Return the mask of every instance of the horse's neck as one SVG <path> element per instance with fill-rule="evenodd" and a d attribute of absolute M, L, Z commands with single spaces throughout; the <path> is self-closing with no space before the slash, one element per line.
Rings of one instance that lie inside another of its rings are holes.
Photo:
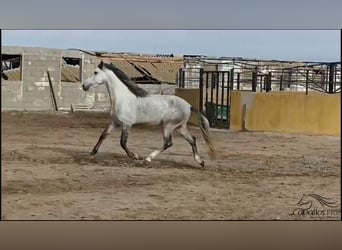
<path fill-rule="evenodd" d="M 114 78 L 115 79 L 111 79 L 106 85 L 109 94 L 111 105 L 111 107 L 114 108 L 121 104 L 126 103 L 124 102 L 135 96 L 128 90 L 128 88 L 122 84 L 119 80 Z"/>

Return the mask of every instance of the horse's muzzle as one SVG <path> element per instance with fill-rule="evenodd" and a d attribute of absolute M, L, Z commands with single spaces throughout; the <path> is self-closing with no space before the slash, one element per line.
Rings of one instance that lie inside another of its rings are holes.
<path fill-rule="evenodd" d="M 82 83 L 82 87 L 84 91 L 90 90 L 89 89 L 89 87 L 85 87 L 84 83 L 83 85 Z"/>

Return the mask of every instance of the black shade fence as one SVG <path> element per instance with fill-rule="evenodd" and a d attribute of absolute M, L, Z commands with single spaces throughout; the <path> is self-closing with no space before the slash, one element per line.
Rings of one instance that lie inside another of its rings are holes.
<path fill-rule="evenodd" d="M 204 71 L 202 68 L 200 71 L 200 83 L 199 87 L 200 91 L 200 101 L 199 105 L 200 111 L 205 113 L 206 117 L 207 117 L 211 127 L 224 128 L 230 129 L 230 116 L 231 94 L 231 82 L 232 80 L 231 75 L 233 71 Z"/>

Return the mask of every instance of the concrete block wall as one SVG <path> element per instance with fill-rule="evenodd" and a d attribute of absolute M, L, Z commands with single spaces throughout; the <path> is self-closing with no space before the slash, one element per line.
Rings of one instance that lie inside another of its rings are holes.
<path fill-rule="evenodd" d="M 109 95 L 105 87 L 101 86 L 94 88 L 87 92 L 83 91 L 81 86 L 82 82 L 92 75 L 94 70 L 99 63 L 101 59 L 76 50 L 64 50 L 44 48 L 18 47 L 14 46 L 2 46 L 2 54 L 16 54 L 22 56 L 22 76 L 21 81 L 8 81 L 1 79 L 2 110 L 53 110 L 54 107 L 47 71 L 49 71 L 54 91 L 57 104 L 59 110 L 70 110 L 72 104 L 88 106 L 97 110 L 108 110 L 110 105 Z M 62 57 L 69 57 L 81 59 L 81 82 L 61 82 Z M 175 95 L 175 86 L 167 85 L 140 84 L 140 86 L 153 94 L 159 94 L 161 89 L 163 94 Z"/>
<path fill-rule="evenodd" d="M 175 90 L 177 86 L 176 85 L 164 84 L 159 85 L 157 84 L 138 84 L 138 86 L 148 91 L 149 93 L 154 94 L 160 94 L 160 93 L 164 95 L 175 95 Z"/>
<path fill-rule="evenodd" d="M 95 88 L 93 88 L 86 92 L 81 89 L 81 84 L 79 87 L 81 91 L 80 94 L 80 98 L 79 103 L 82 104 L 92 107 L 99 110 L 108 110 L 110 106 L 110 102 L 109 97 L 107 90 L 105 86 L 99 86 Z M 100 63 L 101 59 L 88 55 L 84 55 L 82 71 L 82 76 L 83 80 L 85 80 L 91 76 L 99 63 Z"/>
<path fill-rule="evenodd" d="M 23 86 L 22 82 L 18 81 L 13 81 L 9 83 L 11 84 L 5 83 L 2 79 L 1 88 L 1 100 L 2 110 L 23 110 Z"/>
<path fill-rule="evenodd" d="M 34 50 L 26 49 L 22 50 L 22 73 L 23 95 L 23 108 L 30 110 L 36 110 L 53 109 L 52 97 L 49 85 L 48 75 L 47 71 L 49 71 L 52 83 L 60 82 L 60 59 L 58 51 L 53 50 L 41 49 Z M 7 84 L 11 84 L 10 80 Z"/>
<path fill-rule="evenodd" d="M 10 109 L 19 110 L 23 109 L 23 86 L 22 81 L 5 81 L 5 80 L 1 78 L 1 88 L 2 102 L 1 100 L 2 109 L 7 110 L 5 109 Z M 22 51 L 20 51 L 15 48 L 10 47 L 5 50 L 3 46 L 2 49 L 2 53 L 5 54 L 17 54 L 22 55 Z"/>
<path fill-rule="evenodd" d="M 77 83 L 69 82 L 59 82 L 59 88 L 60 108 L 68 110 L 71 108 L 71 104 L 81 105 L 85 105 L 91 108 L 102 110 L 106 110 L 109 109 L 110 103 L 108 92 L 104 86 L 100 86 L 93 88 L 86 92 L 81 89 L 82 82 Z M 83 81 L 90 77 L 93 74 L 94 70 L 99 63 L 100 59 L 81 53 L 79 53 L 83 55 L 73 56 L 66 54 L 63 50 L 62 56 L 71 57 L 82 58 L 82 72 L 81 81 Z"/>
<path fill-rule="evenodd" d="M 2 93 L 2 110 L 11 109 L 42 110 L 53 109 L 52 95 L 50 90 L 47 71 L 49 70 L 51 79 L 56 91 L 58 88 L 58 84 L 60 81 L 60 72 L 61 66 L 60 52 L 56 50 L 37 48 L 6 47 L 2 47 L 2 54 L 17 54 L 22 56 L 21 67 L 21 71 L 22 77 L 21 81 L 7 81 L 2 79 L 2 83 L 1 87 Z M 14 93 L 22 93 L 14 98 Z"/>

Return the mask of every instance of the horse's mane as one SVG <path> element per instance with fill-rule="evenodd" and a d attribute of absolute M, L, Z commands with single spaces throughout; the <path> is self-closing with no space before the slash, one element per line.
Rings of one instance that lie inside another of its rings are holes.
<path fill-rule="evenodd" d="M 128 77 L 123 71 L 111 64 L 109 64 L 101 62 L 98 67 L 102 69 L 103 66 L 108 69 L 112 71 L 128 88 L 132 93 L 138 97 L 145 97 L 149 95 L 149 93 L 145 90 L 137 86 L 137 84 Z"/>

